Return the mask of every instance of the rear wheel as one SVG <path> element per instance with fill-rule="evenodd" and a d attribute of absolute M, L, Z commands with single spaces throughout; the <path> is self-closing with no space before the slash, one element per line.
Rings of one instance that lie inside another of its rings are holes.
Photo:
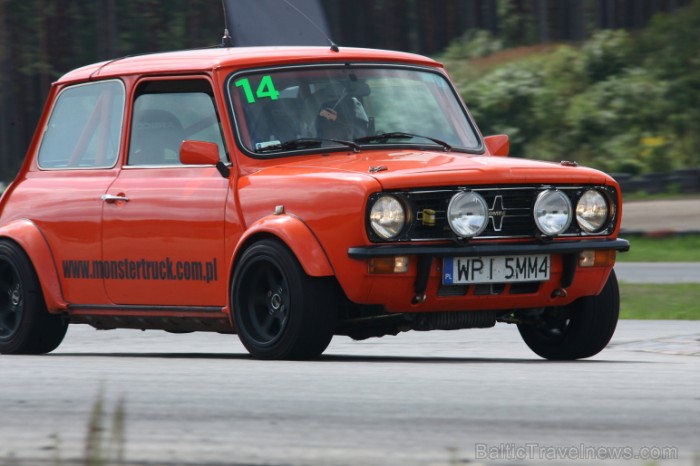
<path fill-rule="evenodd" d="M 293 253 L 284 245 L 274 240 L 262 240 L 245 250 L 236 266 L 232 287 L 232 301 L 235 325 L 241 341 L 253 357 L 261 359 L 307 359 L 319 356 L 326 348 L 332 339 L 336 318 L 332 279 L 308 277 Z"/>
<path fill-rule="evenodd" d="M 600 295 L 581 298 L 567 307 L 547 309 L 532 322 L 518 324 L 518 329 L 524 341 L 535 353 L 544 358 L 554 360 L 572 360 L 590 357 L 602 351 L 608 344 L 615 330 L 619 314 L 619 287 L 613 270 Z"/>
<path fill-rule="evenodd" d="M 40 286 L 32 265 L 24 252 L 14 243 L 7 241 L 0 241 L 0 353 L 9 354 L 41 354 L 51 352 L 61 344 L 67 329 L 67 321 L 59 316 L 48 314 Z"/>

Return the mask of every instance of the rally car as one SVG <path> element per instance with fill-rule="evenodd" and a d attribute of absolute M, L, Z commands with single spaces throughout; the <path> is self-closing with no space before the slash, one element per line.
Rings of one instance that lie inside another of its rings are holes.
<path fill-rule="evenodd" d="M 0 353 L 43 354 L 58 348 L 69 324 L 88 324 L 98 329 L 160 329 L 173 332 L 207 331 L 236 334 L 255 359 L 305 359 L 320 356 L 335 334 L 361 339 L 414 330 L 444 330 L 494 326 L 498 322 L 516 324 L 527 346 L 546 359 L 588 358 L 607 346 L 618 320 L 619 292 L 613 268 L 617 252 L 629 249 L 628 241 L 618 238 L 622 204 L 620 188 L 611 176 L 566 160 L 558 163 L 508 158 L 509 140 L 505 134 L 483 137 L 441 64 L 424 56 L 390 51 L 330 47 L 224 47 L 129 57 L 98 63 L 69 72 L 54 83 L 21 170 L 0 201 Z"/>

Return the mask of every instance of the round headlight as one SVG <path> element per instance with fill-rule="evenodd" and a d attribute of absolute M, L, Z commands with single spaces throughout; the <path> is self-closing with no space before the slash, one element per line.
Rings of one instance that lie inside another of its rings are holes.
<path fill-rule="evenodd" d="M 551 236 L 557 235 L 563 233 L 570 225 L 572 218 L 572 208 L 570 200 L 563 192 L 556 190 L 548 190 L 540 193 L 537 198 L 534 208 L 534 216 L 537 227 L 545 234 Z"/>
<path fill-rule="evenodd" d="M 582 195 L 577 204 L 576 211 L 576 218 L 579 225 L 585 232 L 592 233 L 599 231 L 603 228 L 608 218 L 609 210 L 608 204 L 606 198 L 598 190 L 588 190 Z"/>
<path fill-rule="evenodd" d="M 384 195 L 376 200 L 371 209 L 370 216 L 370 222 L 372 230 L 383 239 L 392 239 L 399 235 L 405 226 L 406 216 L 402 203 L 395 197 L 390 195 Z"/>
<path fill-rule="evenodd" d="M 460 192 L 452 197 L 448 206 L 448 222 L 452 230 L 460 237 L 473 237 L 478 235 L 486 228 L 488 221 L 488 208 L 486 202 L 481 195 L 473 192 Z"/>

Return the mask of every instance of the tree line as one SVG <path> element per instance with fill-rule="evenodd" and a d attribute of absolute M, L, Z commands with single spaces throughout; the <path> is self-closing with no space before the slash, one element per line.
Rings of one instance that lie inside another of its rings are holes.
<path fill-rule="evenodd" d="M 219 43 L 224 23 L 220 0 L 0 0 L 0 182 L 8 182 L 16 174 L 34 130 L 51 82 L 73 68 L 98 61 L 131 54 L 210 46 Z M 624 28 L 635 29 L 644 27 L 655 13 L 675 10 L 692 0 L 351 0 L 321 0 L 333 38 L 340 45 L 395 49 L 431 55 L 438 55 L 454 40 L 473 30 L 486 30 L 509 46 L 546 42 L 582 41 L 598 29 Z"/>
<path fill-rule="evenodd" d="M 658 14 L 643 31 L 601 30 L 580 44 L 565 43 L 503 49 L 501 41 L 485 33 L 451 45 L 442 58 L 484 133 L 507 133 L 511 138 L 511 154 L 555 161 L 571 160 L 612 173 L 633 175 L 637 178 L 654 178 L 653 174 L 667 176 L 671 171 L 677 175 L 672 189 L 680 189 L 685 182 L 680 178 L 695 178 L 695 187 L 700 183 L 700 71 L 700 0 L 696 0 L 674 14 Z"/>

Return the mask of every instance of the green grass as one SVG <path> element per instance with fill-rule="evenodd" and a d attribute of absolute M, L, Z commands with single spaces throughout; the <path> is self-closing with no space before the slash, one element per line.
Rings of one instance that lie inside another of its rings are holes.
<path fill-rule="evenodd" d="M 618 254 L 617 260 L 621 262 L 700 262 L 700 235 L 683 235 L 681 236 L 672 236 L 656 238 L 650 237 L 627 237 L 631 245 L 630 251 L 625 253 Z"/>
<path fill-rule="evenodd" d="M 700 320 L 700 284 L 632 284 L 620 283 L 621 311 L 620 315 L 621 319 L 692 320 Z M 650 237 L 628 237 L 632 247 L 629 252 L 618 254 L 618 261 L 627 262 L 700 262 L 700 235 L 683 235 L 656 238 Z"/>
<path fill-rule="evenodd" d="M 696 284 L 632 284 L 620 283 L 621 304 L 620 319 L 659 320 L 700 320 L 700 285 Z"/>

